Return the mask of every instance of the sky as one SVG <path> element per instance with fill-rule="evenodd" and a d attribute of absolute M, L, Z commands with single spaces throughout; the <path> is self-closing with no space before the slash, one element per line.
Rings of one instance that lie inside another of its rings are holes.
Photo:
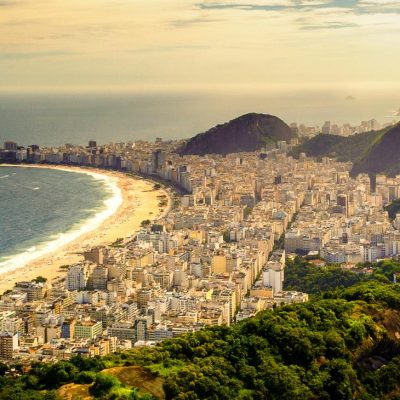
<path fill-rule="evenodd" d="M 382 0 L 231 0 L 223 1 L 177 0 L 0 0 L 0 89 L 19 89 L 86 88 L 97 89 L 108 88 L 153 90 L 236 88 L 251 90 L 258 87 L 287 88 L 329 87 L 354 85 L 392 88 L 400 86 L 399 66 L 400 62 L 400 1 Z"/>

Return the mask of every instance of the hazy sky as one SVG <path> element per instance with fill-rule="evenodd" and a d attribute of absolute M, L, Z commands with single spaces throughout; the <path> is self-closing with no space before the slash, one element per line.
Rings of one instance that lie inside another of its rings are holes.
<path fill-rule="evenodd" d="M 232 0 L 222 1 L 158 0 L 0 0 L 0 87 L 14 88 L 45 87 L 139 87 L 143 88 L 242 87 L 273 86 L 278 88 L 293 83 L 303 86 L 346 84 L 348 82 L 370 84 L 384 81 L 388 85 L 400 83 L 400 1 L 380 0 Z"/>

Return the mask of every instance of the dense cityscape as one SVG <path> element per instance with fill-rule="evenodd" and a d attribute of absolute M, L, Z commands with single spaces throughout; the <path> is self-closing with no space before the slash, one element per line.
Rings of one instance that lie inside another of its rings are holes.
<path fill-rule="evenodd" d="M 85 249 L 79 264 L 66 266 L 66 275 L 50 282 L 40 277 L 30 282 L 17 282 L 13 289 L 3 294 L 0 301 L 0 359 L 9 362 L 22 362 L 66 360 L 76 355 L 91 357 L 142 346 L 151 346 L 160 341 L 210 326 L 230 325 L 282 304 L 299 303 L 308 301 L 308 293 L 284 290 L 286 260 L 301 255 L 313 258 L 315 265 L 340 264 L 342 268 L 364 274 L 372 272 L 358 264 L 397 256 L 400 252 L 400 217 L 391 223 L 383 207 L 400 196 L 400 178 L 378 175 L 373 185 L 367 173 L 350 178 L 351 163 L 341 163 L 326 157 L 319 162 L 302 154 L 297 160 L 288 154 L 297 141 L 279 141 L 275 149 L 226 155 L 180 156 L 175 151 L 181 142 L 157 139 L 155 143 L 143 141 L 98 146 L 94 140 L 86 146 L 66 145 L 58 148 L 22 147 L 7 141 L 0 156 L 6 161 L 74 165 L 116 170 L 153 179 L 155 192 L 165 185 L 171 189 L 160 193 L 160 210 L 171 204 L 162 217 L 154 221 L 142 220 L 142 228 L 129 238 L 121 238 L 111 245 Z"/>

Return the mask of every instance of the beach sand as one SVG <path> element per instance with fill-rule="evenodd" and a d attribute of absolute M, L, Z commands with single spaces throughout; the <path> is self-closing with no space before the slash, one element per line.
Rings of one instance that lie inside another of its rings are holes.
<path fill-rule="evenodd" d="M 126 238 L 134 234 L 140 227 L 142 221 L 148 219 L 153 220 L 159 217 L 161 213 L 165 214 L 168 210 L 171 203 L 170 195 L 164 189 L 154 190 L 154 183 L 138 177 L 134 178 L 122 173 L 89 168 L 88 172 L 105 175 L 115 178 L 122 194 L 122 203 L 115 213 L 94 230 L 80 236 L 73 241 L 54 251 L 34 260 L 20 268 L 5 273 L 0 275 L 0 294 L 12 288 L 15 282 L 31 280 L 41 275 L 49 280 L 65 275 L 67 269 L 59 267 L 66 265 L 70 265 L 83 259 L 81 252 L 86 248 L 101 245 L 108 245 L 120 238 Z M 31 166 L 35 168 L 48 168 L 74 170 L 78 172 L 85 171 L 85 168 L 59 166 Z M 165 210 L 161 211 L 158 197 L 163 194 L 167 195 L 169 203 Z"/>

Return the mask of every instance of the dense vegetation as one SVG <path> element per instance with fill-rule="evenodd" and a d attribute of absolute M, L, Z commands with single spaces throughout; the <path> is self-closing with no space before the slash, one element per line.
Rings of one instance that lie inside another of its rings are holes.
<path fill-rule="evenodd" d="M 345 288 L 361 282 L 366 278 L 362 275 L 343 269 L 338 266 L 332 265 L 320 267 L 317 267 L 303 259 L 299 257 L 293 260 L 288 260 L 285 272 L 285 277 L 284 286 L 285 290 L 294 290 L 304 292 L 311 294 L 318 294 L 340 288 Z"/>
<path fill-rule="evenodd" d="M 335 157 L 339 161 L 345 162 L 350 161 L 354 161 L 358 159 L 367 152 L 371 144 L 379 134 L 373 130 L 372 132 L 364 133 L 352 136 L 346 137 L 336 135 L 324 134 L 320 134 L 300 145 L 295 148 L 292 153 L 297 158 L 303 151 L 307 156 L 319 158 L 327 156 L 330 157 Z"/>
<path fill-rule="evenodd" d="M 328 292 L 350 287 L 363 282 L 376 282 L 389 283 L 393 281 L 393 275 L 400 272 L 400 263 L 393 260 L 389 261 L 384 261 L 373 264 L 369 263 L 361 264 L 358 269 L 354 270 L 343 269 L 338 265 L 330 265 L 318 267 L 300 257 L 296 257 L 295 259 L 286 261 L 284 289 L 300 291 L 308 293 L 312 295 L 321 295 Z M 369 274 L 364 270 L 369 270 Z"/>
<path fill-rule="evenodd" d="M 384 173 L 391 176 L 400 173 L 400 155 L 398 151 L 400 144 L 400 123 L 376 132 L 374 131 L 346 137 L 331 135 L 321 134 L 307 141 L 294 149 L 291 155 L 298 157 L 300 153 L 305 152 L 308 156 L 320 158 L 326 156 L 335 158 L 339 161 L 349 161 L 353 162 L 352 175 L 356 175 L 360 173 L 366 173 L 371 174 Z"/>
<path fill-rule="evenodd" d="M 400 147 L 400 125 L 399 123 L 393 127 L 381 131 L 371 145 L 370 149 L 365 153 L 362 156 L 353 166 L 352 173 L 355 175 L 362 172 L 367 172 L 371 174 L 384 173 L 389 176 L 394 176 L 400 172 L 400 155 L 398 150 Z"/>
<path fill-rule="evenodd" d="M 215 327 L 162 342 L 158 347 L 130 351 L 101 358 L 88 359 L 76 358 L 53 365 L 36 364 L 28 374 L 17 378 L 0 378 L 0 399 L 56 399 L 54 389 L 68 382 L 91 383 L 90 393 L 100 399 L 139 399 L 152 397 L 140 395 L 134 388 L 124 385 L 113 377 L 107 378 L 102 370 L 117 365 L 139 365 L 164 379 L 164 390 L 167 399 L 336 399 L 399 399 L 400 388 L 400 286 L 390 281 L 394 272 L 400 271 L 400 264 L 393 261 L 370 265 L 374 272 L 368 275 L 341 270 L 338 266 L 316 267 L 299 258 L 289 262 L 287 269 L 287 285 L 294 290 L 308 290 L 315 295 L 310 302 L 286 306 L 263 312 L 232 327 Z"/>

